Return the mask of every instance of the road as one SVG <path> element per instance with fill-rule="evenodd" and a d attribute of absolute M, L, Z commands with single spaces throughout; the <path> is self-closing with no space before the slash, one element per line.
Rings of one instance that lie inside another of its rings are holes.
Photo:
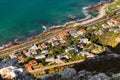
<path fill-rule="evenodd" d="M 54 65 L 46 67 L 40 68 L 41 69 L 36 69 L 30 72 L 30 73 L 34 74 L 38 74 L 42 71 L 43 71 L 55 68 L 65 66 L 79 63 L 85 61 L 85 59 L 81 60 L 70 62 L 63 64 Z M 107 60 L 119 58 L 120 60 L 120 55 L 114 54 L 109 54 L 111 55 L 97 57 L 86 60 L 87 62 L 90 61 L 94 61 Z"/>
<path fill-rule="evenodd" d="M 41 72 L 42 71 L 48 70 L 54 68 L 65 66 L 75 64 L 85 61 L 83 60 L 85 59 L 81 60 L 70 62 L 62 64 L 54 65 L 45 67 L 38 69 L 36 69 L 30 72 L 30 73 L 35 74 L 37 74 Z"/>

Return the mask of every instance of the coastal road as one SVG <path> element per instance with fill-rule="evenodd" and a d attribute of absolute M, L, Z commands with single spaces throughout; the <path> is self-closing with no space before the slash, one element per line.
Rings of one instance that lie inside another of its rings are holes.
<path fill-rule="evenodd" d="M 34 70 L 29 73 L 35 74 L 39 74 L 42 70 L 43 71 L 55 68 L 59 67 L 66 66 L 79 63 L 85 61 L 83 60 L 85 59 L 81 60 L 70 62 L 62 64 L 54 65 L 41 68 L 37 69 Z"/>

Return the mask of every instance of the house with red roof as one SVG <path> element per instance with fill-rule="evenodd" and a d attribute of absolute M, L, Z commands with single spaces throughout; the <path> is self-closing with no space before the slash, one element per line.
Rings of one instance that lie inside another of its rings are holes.
<path fill-rule="evenodd" d="M 25 67 L 28 72 L 32 71 L 33 70 L 31 65 L 27 64 L 26 63 Z"/>
<path fill-rule="evenodd" d="M 85 29 L 81 29 L 77 31 L 77 34 L 83 35 L 82 34 L 86 33 L 86 30 Z"/>
<path fill-rule="evenodd" d="M 47 43 L 43 43 L 38 45 L 38 49 L 42 50 L 48 47 L 46 44 Z"/>
<path fill-rule="evenodd" d="M 63 39 L 65 36 L 66 35 L 70 34 L 69 33 L 69 31 L 65 30 L 67 31 L 64 31 L 58 34 L 58 38 L 59 37 Z"/>

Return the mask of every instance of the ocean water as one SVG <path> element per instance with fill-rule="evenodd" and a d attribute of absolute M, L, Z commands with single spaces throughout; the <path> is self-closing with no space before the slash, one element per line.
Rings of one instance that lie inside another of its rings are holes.
<path fill-rule="evenodd" d="M 65 22 L 72 21 L 72 19 L 70 19 L 66 16 L 70 15 L 74 15 L 78 17 L 75 19 L 81 19 L 86 17 L 83 13 L 83 7 L 89 6 L 90 5 L 94 5 L 102 1 L 109 1 L 107 0 L 0 0 L 0 45 L 1 45 L 10 41 L 12 41 L 15 39 L 26 39 L 26 38 L 31 36 L 36 35 L 43 32 L 45 30 L 42 26 L 42 25 L 46 26 L 47 29 L 54 25 L 64 24 Z"/>

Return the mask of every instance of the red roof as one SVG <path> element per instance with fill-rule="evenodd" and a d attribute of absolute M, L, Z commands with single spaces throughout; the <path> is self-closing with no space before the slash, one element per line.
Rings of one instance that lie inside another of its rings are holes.
<path fill-rule="evenodd" d="M 110 19 L 113 21 L 118 21 L 114 18 Z"/>
<path fill-rule="evenodd" d="M 64 43 L 62 43 L 61 46 L 64 47 L 67 45 Z"/>
<path fill-rule="evenodd" d="M 32 66 L 39 64 L 36 62 L 38 61 L 33 60 L 35 61 L 31 61 L 28 63 Z"/>
<path fill-rule="evenodd" d="M 42 43 L 41 46 L 42 47 L 47 47 L 46 43 Z"/>
<path fill-rule="evenodd" d="M 41 45 L 38 45 L 38 47 L 41 51 L 43 49 Z"/>
<path fill-rule="evenodd" d="M 63 38 L 64 38 L 65 34 L 66 35 L 70 33 L 68 31 L 65 31 L 61 32 L 59 35 L 58 33 L 58 37 Z"/>
<path fill-rule="evenodd" d="M 38 45 L 38 48 L 42 50 L 42 49 L 47 47 L 46 43 L 41 43 L 43 44 Z"/>
<path fill-rule="evenodd" d="M 27 64 L 26 63 L 25 67 L 28 72 L 32 71 L 33 70 L 31 65 Z"/>
<path fill-rule="evenodd" d="M 27 50 L 26 50 L 21 51 L 25 54 L 29 51 Z"/>
<path fill-rule="evenodd" d="M 82 29 L 81 29 L 76 32 L 85 33 L 86 33 L 86 30 Z"/>

